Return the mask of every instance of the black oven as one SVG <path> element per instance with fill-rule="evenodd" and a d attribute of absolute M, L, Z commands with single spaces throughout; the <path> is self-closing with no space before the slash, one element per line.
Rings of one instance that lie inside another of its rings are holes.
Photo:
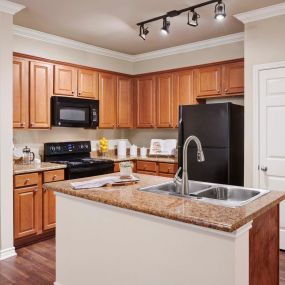
<path fill-rule="evenodd" d="M 51 102 L 52 126 L 63 127 L 67 127 L 90 128 L 97 128 L 99 124 L 99 100 L 94 100 L 84 99 L 63 97 L 59 96 L 52 96 Z"/>

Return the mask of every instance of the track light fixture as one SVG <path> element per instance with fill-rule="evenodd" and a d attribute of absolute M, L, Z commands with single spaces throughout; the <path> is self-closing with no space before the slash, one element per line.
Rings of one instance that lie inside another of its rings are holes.
<path fill-rule="evenodd" d="M 149 31 L 147 26 L 145 29 L 144 25 L 141 25 L 140 28 L 140 37 L 144 40 L 145 40 L 147 35 L 148 35 Z"/>
<path fill-rule="evenodd" d="M 175 17 L 181 14 L 181 13 L 188 12 L 188 20 L 187 24 L 191 26 L 196 27 L 198 26 L 198 20 L 200 16 L 196 11 L 198 8 L 212 4 L 216 3 L 214 12 L 215 14 L 215 19 L 220 20 L 224 19 L 226 16 L 226 12 L 225 5 L 222 0 L 210 0 L 190 7 L 179 10 L 173 10 L 168 12 L 164 15 L 159 16 L 142 22 L 136 24 L 140 27 L 140 31 L 139 36 L 144 40 L 145 40 L 147 35 L 149 32 L 148 28 L 145 28 L 144 25 L 154 21 L 163 20 L 163 25 L 161 31 L 162 34 L 165 35 L 169 34 L 170 22 L 168 19 L 169 18 Z M 192 18 L 190 19 L 191 14 L 189 13 L 192 13 Z"/>
<path fill-rule="evenodd" d="M 225 5 L 222 1 L 220 1 L 216 4 L 215 9 L 215 19 L 219 20 L 223 20 L 226 16 Z"/>
<path fill-rule="evenodd" d="M 161 29 L 161 34 L 165 36 L 169 34 L 170 23 L 171 22 L 166 19 L 168 18 L 164 18 L 163 21 L 163 25 Z"/>
<path fill-rule="evenodd" d="M 190 21 L 190 10 L 188 13 L 188 20 L 187 24 L 191 26 L 196 27 L 198 26 L 198 20 L 200 17 L 200 16 L 196 11 L 192 11 L 192 17 Z"/>

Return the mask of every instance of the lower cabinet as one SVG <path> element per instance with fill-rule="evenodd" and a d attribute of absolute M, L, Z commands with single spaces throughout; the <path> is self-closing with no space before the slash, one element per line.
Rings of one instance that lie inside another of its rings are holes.
<path fill-rule="evenodd" d="M 55 227 L 56 223 L 55 218 L 56 217 L 55 208 L 56 203 L 55 196 L 53 191 L 43 189 L 42 184 L 50 182 L 64 180 L 64 169 L 56 170 L 41 172 L 17 175 L 14 176 L 14 241 L 16 248 L 51 236 L 55 235 Z"/>

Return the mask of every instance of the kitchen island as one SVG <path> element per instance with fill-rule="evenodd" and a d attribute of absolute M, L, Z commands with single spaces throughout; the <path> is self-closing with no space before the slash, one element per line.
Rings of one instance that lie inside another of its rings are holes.
<path fill-rule="evenodd" d="M 176 284 L 219 285 L 278 284 L 279 256 L 279 203 L 285 199 L 285 193 L 273 191 L 246 205 L 236 208 L 230 208 L 208 204 L 197 200 L 143 192 L 137 188 L 165 182 L 172 179 L 147 175 L 137 174 L 141 181 L 135 185 L 107 187 L 85 190 L 73 190 L 69 181 L 50 183 L 46 187 L 57 192 L 56 273 L 56 285 L 90 284 L 111 285 L 147 285 L 158 284 L 171 285 Z M 85 181 L 93 178 L 76 179 L 76 181 Z"/>

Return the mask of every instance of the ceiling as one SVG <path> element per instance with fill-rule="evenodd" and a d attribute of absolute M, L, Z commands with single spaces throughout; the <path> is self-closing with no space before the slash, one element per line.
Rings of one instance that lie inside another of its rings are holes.
<path fill-rule="evenodd" d="M 150 32 L 145 42 L 139 37 L 136 23 L 165 13 L 171 10 L 185 8 L 206 1 L 204 0 L 105 0 L 47 0 L 13 0 L 14 2 L 22 4 L 27 7 L 14 17 L 14 24 L 79 41 L 101 47 L 133 55 L 203 40 L 240 32 L 243 32 L 243 24 L 232 16 L 236 14 L 284 2 L 281 0 L 224 0 L 226 5 L 227 15 L 226 19 L 221 22 L 214 20 L 213 15 L 214 5 L 210 5 L 202 8 L 196 11 L 201 15 L 198 27 L 194 28 L 187 25 L 187 13 L 171 19 L 170 34 L 166 37 L 160 36 L 160 30 L 162 25 L 162 21 L 154 22 L 149 25 Z"/>

